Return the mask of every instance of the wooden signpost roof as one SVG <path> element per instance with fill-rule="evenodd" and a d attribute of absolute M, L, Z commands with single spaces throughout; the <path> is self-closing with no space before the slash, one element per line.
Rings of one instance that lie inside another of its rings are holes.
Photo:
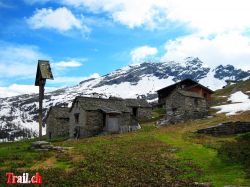
<path fill-rule="evenodd" d="M 39 86 L 39 79 L 53 79 L 53 77 L 49 62 L 50 61 L 42 60 L 38 60 L 37 70 L 35 82 L 35 86 Z"/>

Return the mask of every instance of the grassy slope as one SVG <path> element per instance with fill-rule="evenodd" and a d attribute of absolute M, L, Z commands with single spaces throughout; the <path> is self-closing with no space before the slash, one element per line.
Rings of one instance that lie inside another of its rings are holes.
<path fill-rule="evenodd" d="M 250 181 L 246 177 L 246 173 L 241 163 L 231 163 L 222 159 L 218 154 L 218 150 L 225 142 L 235 142 L 235 137 L 213 137 L 201 135 L 197 135 L 193 133 L 196 129 L 216 124 L 223 121 L 232 120 L 239 120 L 240 117 L 246 120 L 250 120 L 249 112 L 240 116 L 236 116 L 229 119 L 222 115 L 211 119 L 198 120 L 182 124 L 157 129 L 151 124 L 144 124 L 143 128 L 140 132 L 90 138 L 77 141 L 56 141 L 52 143 L 56 145 L 71 146 L 75 148 L 61 153 L 52 151 L 44 153 L 31 151 L 27 151 L 27 147 L 30 145 L 30 141 L 24 142 L 8 143 L 0 144 L 0 176 L 5 176 L 5 171 L 11 171 L 19 173 L 26 172 L 34 173 L 37 171 L 41 172 L 44 177 L 44 181 L 49 186 L 96 186 L 100 185 L 117 186 L 144 186 L 151 185 L 158 186 L 162 185 L 169 186 L 193 186 L 193 181 L 206 182 L 211 182 L 214 186 L 235 185 L 249 185 Z M 6 182 L 6 178 L 2 177 L 0 180 L 0 184 Z"/>
<path fill-rule="evenodd" d="M 226 103 L 227 102 L 227 98 L 233 93 L 237 92 L 238 91 L 243 91 L 241 92 L 246 93 L 246 91 L 250 91 L 250 79 L 245 81 L 240 81 L 239 83 L 228 86 L 222 89 L 217 90 L 213 95 L 213 100 L 212 105 L 218 105 L 224 103 L 222 102 Z"/>
<path fill-rule="evenodd" d="M 234 92 L 239 91 L 244 91 L 242 92 L 250 91 L 250 79 L 245 81 L 240 81 L 239 83 L 228 86 L 222 89 L 216 91 L 214 95 L 215 96 L 220 96 L 224 95 L 227 96 Z"/>

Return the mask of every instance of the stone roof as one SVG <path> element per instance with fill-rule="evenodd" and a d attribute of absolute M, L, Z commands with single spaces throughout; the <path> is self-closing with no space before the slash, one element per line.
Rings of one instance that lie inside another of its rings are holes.
<path fill-rule="evenodd" d="M 74 101 L 72 107 L 74 104 L 74 103 L 78 101 L 79 103 L 79 104 L 83 110 L 90 110 L 88 111 L 95 110 L 101 110 L 107 113 L 111 113 L 112 111 L 116 113 L 127 112 L 129 112 L 129 110 L 127 106 L 125 104 L 124 100 L 118 99 L 106 99 L 102 98 L 84 97 L 76 97 Z"/>
<path fill-rule="evenodd" d="M 47 115 L 47 119 L 49 115 L 53 115 L 54 118 L 59 118 L 57 119 L 62 118 L 69 118 L 69 111 L 70 109 L 66 107 L 65 107 L 53 106 L 55 107 L 50 107 L 49 111 Z"/>
<path fill-rule="evenodd" d="M 181 81 L 171 85 L 163 88 L 159 90 L 157 90 L 158 93 L 162 92 L 166 92 L 170 93 L 174 90 L 180 85 L 184 84 L 188 84 L 192 87 L 200 87 L 205 90 L 211 93 L 211 94 L 215 92 L 213 91 L 207 87 L 206 87 L 191 79 L 185 79 Z"/>
<path fill-rule="evenodd" d="M 125 99 L 126 106 L 131 107 L 137 107 L 146 108 L 150 108 L 152 107 L 151 104 L 150 104 L 144 99 Z"/>
<path fill-rule="evenodd" d="M 195 92 L 186 91 L 182 90 L 177 90 L 177 92 L 184 96 L 189 97 L 191 97 L 203 99 L 204 98 Z"/>

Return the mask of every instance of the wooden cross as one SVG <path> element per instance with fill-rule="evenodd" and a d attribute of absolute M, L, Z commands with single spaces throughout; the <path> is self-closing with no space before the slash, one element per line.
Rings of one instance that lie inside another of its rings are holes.
<path fill-rule="evenodd" d="M 46 83 L 46 79 L 53 79 L 53 77 L 50 66 L 49 61 L 43 60 L 38 60 L 37 70 L 36 75 L 35 86 L 39 86 L 39 137 L 40 141 L 42 138 L 42 106 L 44 95 L 44 88 Z"/>

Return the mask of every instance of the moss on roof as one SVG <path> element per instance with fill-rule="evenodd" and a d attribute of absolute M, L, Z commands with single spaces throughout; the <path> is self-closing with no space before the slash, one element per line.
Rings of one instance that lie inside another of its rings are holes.
<path fill-rule="evenodd" d="M 184 96 L 188 97 L 192 97 L 197 98 L 204 99 L 204 98 L 195 92 L 186 91 L 182 90 L 177 90 L 177 92 Z"/>
<path fill-rule="evenodd" d="M 101 98 L 83 97 L 77 97 L 74 102 L 77 100 L 79 103 L 79 104 L 83 110 L 104 110 L 108 111 L 125 112 L 129 112 L 129 108 L 126 106 L 124 101 L 120 99 L 107 99 Z"/>

